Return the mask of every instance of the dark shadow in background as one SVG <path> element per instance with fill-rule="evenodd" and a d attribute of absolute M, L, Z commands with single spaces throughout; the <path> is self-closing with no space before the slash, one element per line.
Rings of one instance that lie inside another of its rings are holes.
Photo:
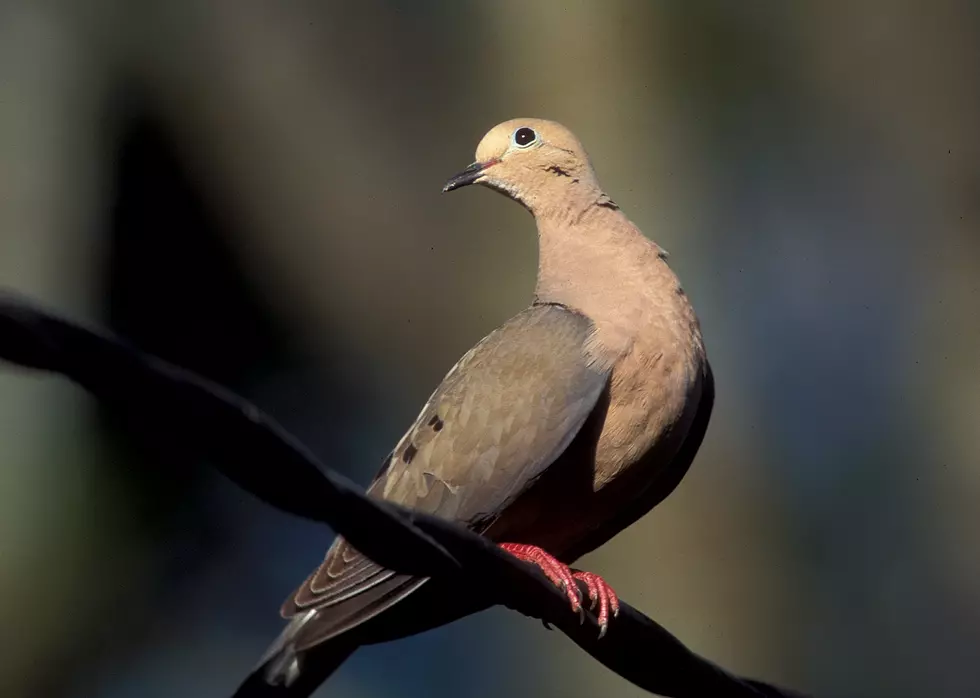
<path fill-rule="evenodd" d="M 154 437 L 131 416 L 112 414 L 96 406 L 99 424 L 95 463 L 127 498 L 126 530 L 118 533 L 119 550 L 138 550 L 142 566 L 125 579 L 105 579 L 109 607 L 82 642 L 72 643 L 37 693 L 44 696 L 217 695 L 235 685 L 279 630 L 278 604 L 319 560 L 331 540 L 322 527 L 269 510 L 173 443 Z M 265 306 L 235 259 L 236 230 L 213 205 L 181 154 L 180 140 L 139 88 L 127 83 L 106 114 L 116 131 L 103 284 L 103 326 L 144 350 L 214 380 L 262 406 L 331 466 L 365 484 L 377 469 L 391 438 L 392 405 L 372 400 L 342 367 L 351 365 L 347 356 L 310 356 Z M 480 647 L 496 643 L 493 623 L 483 614 L 446 629 L 360 651 L 339 672 L 371 690 L 410 696 L 450 693 L 475 673 L 484 672 Z M 506 672 L 492 672 L 472 695 L 496 695 L 513 687 Z M 527 661 L 516 647 L 498 651 L 512 669 Z M 431 671 L 447 655 L 454 661 L 440 669 L 443 680 L 433 688 Z"/>
<path fill-rule="evenodd" d="M 169 133 L 164 119 L 139 90 L 129 83 L 107 109 L 115 141 L 110 190 L 112 200 L 106 216 L 107 251 L 103 269 L 103 325 L 140 347 L 246 394 L 251 380 L 292 362 L 287 334 L 261 306 L 228 247 L 229 227 L 208 203 L 181 158 L 176 140 Z M 166 609 L 180 606 L 204 571 L 232 555 L 237 535 L 224 507 L 214 505 L 214 476 L 193 456 L 162 439 L 154 439 L 133 420 L 96 406 L 99 424 L 95 466 L 125 495 L 127 530 L 118 534 L 120 548 L 137 546 L 150 566 L 127 580 L 106 580 L 106 585 L 119 585 L 104 624 L 91 629 L 91 642 L 74 644 L 39 692 L 44 695 L 75 695 L 98 674 L 110 675 L 123 663 L 136 662 L 172 620 L 159 617 Z M 90 686 L 97 695 L 106 686 Z"/>

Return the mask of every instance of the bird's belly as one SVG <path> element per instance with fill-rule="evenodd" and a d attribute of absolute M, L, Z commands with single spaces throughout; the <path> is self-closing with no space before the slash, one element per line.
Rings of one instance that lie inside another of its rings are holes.
<path fill-rule="evenodd" d="M 572 549 L 580 556 L 583 541 L 589 539 L 588 549 L 594 549 L 619 532 L 619 528 L 609 526 L 622 510 L 642 495 L 670 469 L 673 459 L 689 430 L 697 409 L 703 375 L 699 364 L 680 357 L 666 361 L 663 353 L 644 355 L 635 352 L 621 363 L 611 381 L 605 406 L 600 406 L 565 453 L 547 470 L 545 474 L 510 506 L 487 532 L 494 540 L 535 544 L 563 559 Z"/>

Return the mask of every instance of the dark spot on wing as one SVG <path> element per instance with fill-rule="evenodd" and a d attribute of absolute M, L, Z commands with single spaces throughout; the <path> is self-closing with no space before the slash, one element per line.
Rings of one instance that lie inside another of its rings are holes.
<path fill-rule="evenodd" d="M 403 459 L 406 464 L 410 464 L 414 458 L 418 451 L 417 447 L 411 442 L 405 450 L 403 455 Z"/>
<path fill-rule="evenodd" d="M 570 177 L 569 173 L 562 168 L 556 165 L 551 165 L 546 168 L 546 171 L 552 172 L 559 176 Z"/>
<path fill-rule="evenodd" d="M 428 421 L 428 426 L 432 427 L 434 431 L 438 432 L 443 428 L 444 424 L 443 420 L 436 414 Z"/>

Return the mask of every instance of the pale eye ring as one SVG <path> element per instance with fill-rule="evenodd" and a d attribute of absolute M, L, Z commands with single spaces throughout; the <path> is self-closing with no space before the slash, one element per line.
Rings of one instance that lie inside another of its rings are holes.
<path fill-rule="evenodd" d="M 528 127 L 521 127 L 516 129 L 512 136 L 512 141 L 515 146 L 521 148 L 525 148 L 536 142 L 538 137 L 535 131 Z"/>

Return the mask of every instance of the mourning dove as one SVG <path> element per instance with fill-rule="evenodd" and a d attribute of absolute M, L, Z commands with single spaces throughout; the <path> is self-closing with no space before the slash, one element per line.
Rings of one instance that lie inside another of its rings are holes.
<path fill-rule="evenodd" d="M 701 443 L 712 410 L 714 386 L 696 315 L 660 247 L 645 237 L 601 188 L 583 146 L 569 130 L 555 122 L 531 118 L 506 121 L 489 130 L 476 149 L 476 161 L 446 183 L 444 192 L 479 183 L 520 202 L 536 219 L 539 241 L 539 263 L 534 303 L 481 340 L 450 370 L 387 459 L 368 494 L 457 522 L 484 535 L 516 556 L 533 563 L 566 592 L 573 611 L 581 611 L 577 578 L 585 582 L 603 633 L 619 606 L 614 592 L 598 575 L 570 570 L 567 565 L 606 542 L 662 501 L 681 481 Z M 237 696 L 261 682 L 270 695 L 307 695 L 360 644 L 417 632 L 474 610 L 448 582 L 408 576 L 380 567 L 338 537 L 321 564 L 283 605 L 282 614 L 291 621 Z"/>

